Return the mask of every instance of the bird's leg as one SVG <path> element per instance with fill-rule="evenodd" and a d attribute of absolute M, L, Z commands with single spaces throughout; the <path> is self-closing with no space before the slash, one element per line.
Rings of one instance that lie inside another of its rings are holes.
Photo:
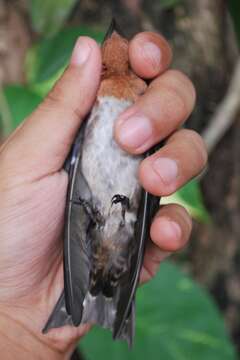
<path fill-rule="evenodd" d="M 123 221 L 125 221 L 125 213 L 127 209 L 128 211 L 130 207 L 130 203 L 129 198 L 123 195 L 122 195 L 117 194 L 113 196 L 111 201 L 111 205 L 119 203 L 121 203 L 122 207 L 122 213 Z"/>
<path fill-rule="evenodd" d="M 92 221 L 94 223 L 101 223 L 102 219 L 101 215 L 97 209 L 93 207 L 91 203 L 86 200 L 79 197 L 79 199 L 77 200 L 73 200 L 72 203 L 76 205 L 82 206 L 89 217 Z"/>

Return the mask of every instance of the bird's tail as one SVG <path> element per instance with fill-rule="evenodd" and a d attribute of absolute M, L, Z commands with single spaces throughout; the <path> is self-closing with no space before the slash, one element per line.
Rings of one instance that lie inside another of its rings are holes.
<path fill-rule="evenodd" d="M 81 324 L 91 323 L 92 324 L 98 324 L 104 328 L 109 329 L 115 334 L 116 306 L 113 298 L 108 298 L 100 294 L 96 296 L 92 296 L 89 292 L 85 298 L 83 305 L 83 314 Z M 50 329 L 57 328 L 67 325 L 73 326 L 71 315 L 67 312 L 66 308 L 64 291 L 63 291 L 56 305 L 45 326 L 42 331 L 45 335 Z M 122 328 L 121 332 L 114 336 L 114 339 L 126 340 L 129 346 L 131 347 L 133 341 L 135 329 L 135 306 L 133 302 L 128 316 L 123 327 Z"/>

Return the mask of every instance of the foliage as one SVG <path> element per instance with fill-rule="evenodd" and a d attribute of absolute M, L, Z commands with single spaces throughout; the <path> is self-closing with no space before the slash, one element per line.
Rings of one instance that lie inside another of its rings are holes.
<path fill-rule="evenodd" d="M 39 0 L 30 0 L 30 15 L 33 27 L 36 32 L 42 33 L 47 36 L 54 34 L 63 26 L 64 22 L 67 18 L 77 0 L 43 0 L 45 1 Z"/>
<path fill-rule="evenodd" d="M 236 33 L 238 40 L 239 46 L 240 44 L 240 16 L 239 18 L 240 10 L 240 4 L 239 0 L 229 0 L 228 3 L 229 9 L 232 16 L 236 32 Z"/>
<path fill-rule="evenodd" d="M 174 203 L 179 204 L 185 207 L 192 216 L 199 221 L 205 223 L 210 223 L 210 216 L 204 204 L 203 197 L 202 195 L 199 181 L 195 180 L 192 180 L 178 191 L 172 195 L 161 199 L 161 204 L 165 204 Z"/>
<path fill-rule="evenodd" d="M 80 342 L 80 348 L 87 360 L 102 359 L 120 360 L 121 359 L 129 360 L 134 359 L 151 359 L 160 358 L 164 360 L 216 360 L 220 359 L 229 360 L 236 359 L 235 353 L 226 333 L 224 323 L 215 306 L 208 294 L 175 266 L 167 262 L 162 265 L 159 273 L 154 280 L 139 289 L 137 296 L 137 320 L 135 344 L 131 352 L 125 343 L 112 341 L 110 333 L 102 329 L 96 328 L 84 339 Z"/>
<path fill-rule="evenodd" d="M 25 68 L 26 72 L 27 85 L 10 85 L 5 87 L 4 92 L 12 118 L 11 125 L 11 131 L 15 129 L 36 107 L 46 95 L 63 72 L 67 65 L 75 42 L 78 37 L 82 35 L 90 36 L 100 43 L 104 35 L 99 31 L 97 32 L 91 29 L 84 27 L 71 27 L 63 30 L 48 39 L 43 38 L 31 48 L 28 51 Z"/>
<path fill-rule="evenodd" d="M 12 119 L 12 125 L 15 129 L 34 109 L 35 109 L 42 99 L 41 97 L 25 87 L 18 85 L 14 86 L 7 86 L 5 89 L 5 93 L 6 99 L 9 105 L 10 112 Z"/>
<path fill-rule="evenodd" d="M 44 38 L 37 43 L 31 50 L 30 48 L 27 58 L 26 67 L 26 71 L 27 77 L 29 84 L 41 83 L 50 79 L 56 75 L 60 71 L 65 68 L 67 64 L 71 54 L 73 47 L 78 37 L 83 35 L 87 35 L 93 38 L 98 42 L 101 42 L 103 38 L 103 34 L 99 31 L 95 31 L 91 29 L 82 26 L 80 27 L 75 27 L 67 28 L 61 31 L 54 36 L 48 39 Z"/>
<path fill-rule="evenodd" d="M 181 0 L 159 0 L 160 2 L 160 6 L 162 9 L 166 9 L 171 8 L 181 3 L 183 1 Z"/>

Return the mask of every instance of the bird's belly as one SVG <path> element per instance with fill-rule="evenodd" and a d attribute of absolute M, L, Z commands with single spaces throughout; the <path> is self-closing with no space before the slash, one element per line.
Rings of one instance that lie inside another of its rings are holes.
<path fill-rule="evenodd" d="M 122 100 L 112 97 L 104 97 L 99 99 L 92 111 L 87 123 L 85 131 L 81 163 L 82 173 L 91 191 L 94 200 L 98 203 L 103 213 L 109 211 L 109 207 L 112 197 L 117 194 L 123 195 L 134 201 L 139 198 L 140 188 L 137 178 L 137 173 L 141 156 L 132 156 L 123 151 L 116 143 L 113 137 L 113 131 L 114 123 L 120 114 L 131 105 L 130 101 Z"/>

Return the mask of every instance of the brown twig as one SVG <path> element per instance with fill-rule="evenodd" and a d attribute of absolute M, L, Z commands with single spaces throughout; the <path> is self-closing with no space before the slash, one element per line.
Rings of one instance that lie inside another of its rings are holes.
<path fill-rule="evenodd" d="M 235 67 L 231 81 L 227 92 L 224 98 L 217 108 L 214 114 L 207 127 L 203 132 L 202 135 L 207 147 L 209 153 L 211 153 L 215 147 L 222 138 L 229 128 L 231 127 L 235 120 L 238 112 L 240 108 L 240 58 L 239 58 Z"/>

